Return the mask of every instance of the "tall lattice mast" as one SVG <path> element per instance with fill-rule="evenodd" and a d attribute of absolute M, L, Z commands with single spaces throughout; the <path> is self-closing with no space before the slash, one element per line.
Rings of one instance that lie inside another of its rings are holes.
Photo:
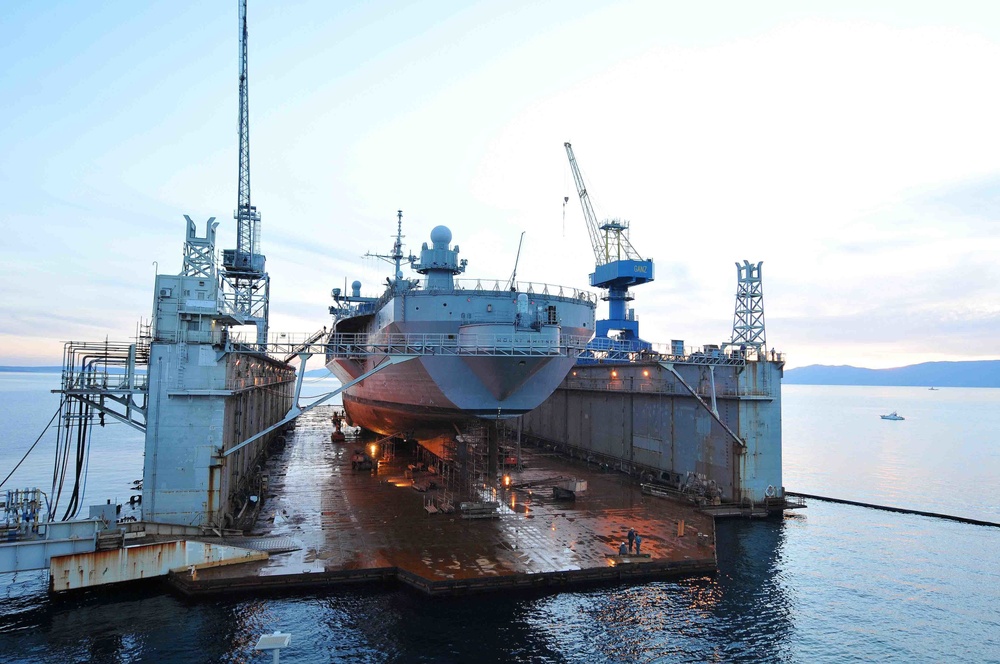
<path fill-rule="evenodd" d="M 757 349 L 766 348 L 766 341 L 761 272 L 762 261 L 755 265 L 746 260 L 742 264 L 736 263 L 738 274 L 738 286 L 734 317 L 732 339 L 727 345 L 743 346 Z"/>
<path fill-rule="evenodd" d="M 234 317 L 247 324 L 255 324 L 257 328 L 257 343 L 264 344 L 267 340 L 269 293 L 269 277 L 265 271 L 265 259 L 260 250 L 260 214 L 251 202 L 248 91 L 248 55 L 247 0 L 239 0 L 240 51 L 239 100 L 239 174 L 237 207 L 234 216 L 238 223 L 236 249 L 223 251 L 223 276 L 224 296 Z"/>
<path fill-rule="evenodd" d="M 239 7 L 240 11 L 240 39 L 239 114 L 239 174 L 237 207 L 234 216 L 238 221 L 237 256 L 246 262 L 240 267 L 248 267 L 253 270 L 253 256 L 259 253 L 259 229 L 260 215 L 251 204 L 248 82 L 248 51 L 247 0 L 241 0 Z"/>

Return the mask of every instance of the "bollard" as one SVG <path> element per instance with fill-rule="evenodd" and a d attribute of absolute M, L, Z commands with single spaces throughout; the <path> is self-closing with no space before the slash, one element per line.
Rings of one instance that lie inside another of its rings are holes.
<path fill-rule="evenodd" d="M 677 530 L 677 537 L 684 537 L 685 527 L 685 522 L 683 519 L 678 521 Z"/>

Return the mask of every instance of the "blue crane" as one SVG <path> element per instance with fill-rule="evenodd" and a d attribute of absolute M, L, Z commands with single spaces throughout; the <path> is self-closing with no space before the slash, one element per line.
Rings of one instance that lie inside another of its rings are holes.
<path fill-rule="evenodd" d="M 596 321 L 596 336 L 591 346 L 593 350 L 611 351 L 610 356 L 621 358 L 621 354 L 651 349 L 650 344 L 639 337 L 638 324 L 633 311 L 627 307 L 627 303 L 634 299 L 628 288 L 654 281 L 654 267 L 652 259 L 643 259 L 631 244 L 628 236 L 629 222 L 615 218 L 598 223 L 571 145 L 566 141 L 565 146 L 581 204 L 595 257 L 595 270 L 590 276 L 591 286 L 607 290 L 607 295 L 603 298 L 609 302 L 609 315 L 607 319 Z M 609 332 L 619 332 L 616 338 L 609 337 Z"/>

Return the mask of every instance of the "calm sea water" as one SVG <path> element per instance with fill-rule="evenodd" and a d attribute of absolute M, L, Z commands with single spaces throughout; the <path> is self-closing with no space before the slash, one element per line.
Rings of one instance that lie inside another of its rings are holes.
<path fill-rule="evenodd" d="M 784 484 L 788 490 L 1000 522 L 1000 389 L 978 388 L 946 388 L 932 391 L 926 388 L 787 385 L 783 387 L 783 454 Z M 894 411 L 905 418 L 902 422 L 882 420 L 879 416 Z"/>
<path fill-rule="evenodd" d="M 951 661 L 1000 662 L 1000 529 L 812 501 L 806 510 L 769 522 L 723 521 L 718 526 L 719 573 L 712 577 L 556 594 L 507 595 L 433 601 L 406 591 L 352 590 L 255 599 L 241 597 L 189 602 L 155 588 L 95 593 L 64 599 L 46 597 L 44 573 L 0 575 L 0 662 L 269 662 L 251 649 L 260 634 L 278 629 L 293 633 L 292 647 L 282 652 L 282 661 L 573 662 L 738 662 Z M 1000 390 L 924 390 L 897 388 L 784 386 L 784 483 L 787 489 L 998 521 L 1000 488 Z M 51 393 L 56 376 L 0 374 L 0 420 L 5 424 L 0 454 L 0 480 L 32 443 L 59 403 Z M 109 426 L 95 435 L 87 494 L 91 502 L 128 495 L 131 481 L 141 476 L 142 438 L 121 425 Z M 52 478 L 52 439 L 45 439 L 11 482 L 15 486 L 37 485 L 47 490 Z M 881 421 L 878 415 L 894 409 L 907 419 L 902 422 Z"/>

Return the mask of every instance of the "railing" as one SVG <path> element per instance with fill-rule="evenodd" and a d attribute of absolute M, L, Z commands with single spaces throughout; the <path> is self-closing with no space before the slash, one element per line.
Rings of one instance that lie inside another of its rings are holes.
<path fill-rule="evenodd" d="M 774 351 L 738 350 L 724 350 L 713 346 L 680 348 L 671 344 L 643 344 L 595 339 L 562 335 L 558 339 L 519 329 L 508 334 L 488 335 L 454 333 L 450 334 L 335 334 L 332 338 L 314 333 L 272 332 L 267 346 L 258 346 L 252 334 L 233 333 L 229 337 L 229 352 L 265 352 L 283 357 L 301 354 L 324 354 L 334 357 L 356 357 L 393 354 L 412 355 L 536 355 L 547 354 L 580 356 L 582 361 L 595 363 L 670 362 L 704 365 L 740 366 L 749 362 L 770 360 L 784 362 L 785 354 Z M 684 350 L 679 354 L 671 351 Z"/>
<path fill-rule="evenodd" d="M 628 392 L 649 394 L 689 396 L 690 392 L 679 383 L 663 380 L 655 380 L 640 378 L 613 379 L 576 377 L 569 376 L 560 387 L 565 389 L 585 391 Z M 774 396 L 760 390 L 751 391 L 725 388 L 717 386 L 715 396 L 719 398 L 758 397 L 769 397 Z M 697 392 L 700 397 L 710 399 L 712 395 L 710 390 L 699 388 Z"/>
<path fill-rule="evenodd" d="M 61 392 L 87 391 L 91 392 L 95 391 L 125 393 L 145 390 L 148 380 L 145 370 L 149 356 L 149 345 L 142 338 L 138 343 L 118 342 L 65 342 L 64 348 Z"/>
<path fill-rule="evenodd" d="M 89 371 L 69 376 L 61 391 L 71 392 L 80 391 L 98 391 L 123 392 L 135 390 L 140 391 L 146 391 L 148 384 L 148 376 L 145 372 L 137 373 L 130 377 L 125 373 L 118 373 L 103 371 Z"/>
<path fill-rule="evenodd" d="M 586 357 L 595 361 L 628 363 L 642 361 L 671 362 L 681 362 L 690 364 L 738 366 L 751 362 L 771 360 L 785 362 L 785 355 L 776 351 L 767 351 L 748 348 L 743 350 L 735 349 L 725 349 L 709 345 L 703 347 L 677 346 L 670 344 L 640 342 L 632 340 L 622 341 L 613 339 L 595 338 L 589 345 Z"/>
<path fill-rule="evenodd" d="M 517 292 L 558 297 L 589 302 L 596 304 L 599 299 L 597 294 L 577 288 L 543 283 L 529 282 L 515 282 L 515 288 Z M 508 285 L 509 282 L 489 279 L 454 279 L 455 291 L 494 292 L 509 295 L 511 292 Z"/>
<path fill-rule="evenodd" d="M 230 339 L 235 342 L 230 352 L 265 352 L 277 355 L 302 354 L 320 354 L 335 358 L 360 358 L 368 356 L 399 355 L 422 356 L 430 355 L 451 356 L 576 356 L 585 349 L 589 338 L 569 336 L 558 337 L 520 331 L 508 334 L 447 334 L 435 333 L 413 334 L 336 334 L 311 344 L 306 343 L 308 335 L 277 334 L 278 341 L 269 343 L 264 347 L 251 343 L 239 344 L 239 337 Z"/>
<path fill-rule="evenodd" d="M 517 292 L 512 292 L 504 281 L 489 280 L 455 279 L 452 289 L 432 289 L 416 288 L 400 294 L 387 289 L 374 301 L 351 304 L 350 297 L 344 297 L 332 308 L 341 311 L 344 316 L 349 310 L 352 315 L 372 313 L 382 308 L 392 297 L 408 295 L 422 296 L 427 295 L 462 294 L 470 291 L 481 294 L 493 295 L 505 298 L 520 292 L 587 303 L 596 306 L 599 299 L 597 294 L 578 288 L 531 282 L 518 282 L 515 286 Z"/>

